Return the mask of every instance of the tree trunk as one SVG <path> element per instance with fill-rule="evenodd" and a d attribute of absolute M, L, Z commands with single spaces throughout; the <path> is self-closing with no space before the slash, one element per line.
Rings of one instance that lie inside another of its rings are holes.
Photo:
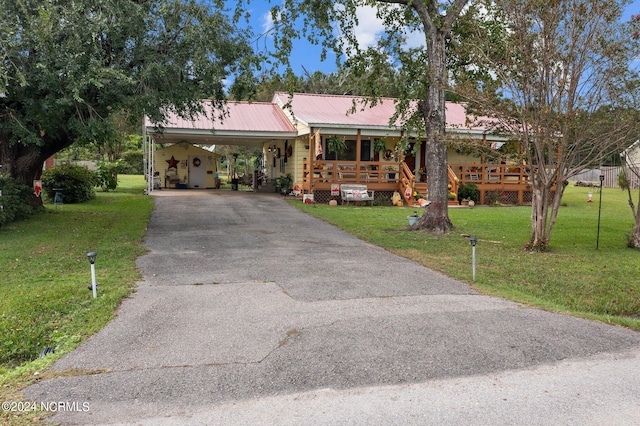
<path fill-rule="evenodd" d="M 24 145 L 17 143 L 9 144 L 9 138 L 5 135 L 0 135 L 0 162 L 3 166 L 3 172 L 8 173 L 15 179 L 16 183 L 25 185 L 32 186 L 34 180 L 39 180 L 42 174 L 43 168 L 43 164 L 47 158 L 71 144 L 60 140 L 52 140 L 45 138 L 42 147 L 32 144 L 28 145 Z M 43 206 L 42 197 L 36 197 L 35 192 L 30 201 L 31 206 L 38 208 Z"/>
<path fill-rule="evenodd" d="M 447 172 L 448 162 L 445 132 L 446 119 L 445 114 L 446 88 L 445 35 L 440 31 L 434 31 L 428 38 L 428 87 L 426 99 L 422 100 L 420 104 L 420 109 L 423 115 L 426 129 L 425 156 L 425 165 L 427 181 L 428 198 L 431 202 L 422 216 L 411 228 L 415 230 L 427 230 L 439 235 L 453 228 L 448 215 L 448 177 Z"/>
<path fill-rule="evenodd" d="M 15 158 L 3 156 L 3 167 L 7 167 L 8 171 L 18 184 L 32 186 L 34 180 L 40 179 L 45 159 L 41 159 L 36 153 L 30 153 L 30 155 L 23 155 Z M 39 208 L 43 206 L 42 197 L 36 197 L 35 192 L 30 200 L 31 207 Z"/>
<path fill-rule="evenodd" d="M 631 236 L 629 240 L 629 246 L 633 248 L 640 248 L 640 188 L 639 190 L 638 203 L 638 207 L 636 210 L 633 205 L 633 201 L 631 197 L 631 193 L 629 191 L 629 203 L 635 215 L 635 224 L 633 228 Z"/>
<path fill-rule="evenodd" d="M 630 239 L 629 244 L 632 248 L 640 248 L 640 216 L 636 216 L 636 222 L 633 228 L 632 234 Z"/>
<path fill-rule="evenodd" d="M 562 197 L 566 186 L 564 179 L 559 181 L 553 193 L 549 183 L 541 178 L 532 176 L 532 214 L 531 218 L 532 224 L 532 232 L 530 240 L 526 247 L 528 250 L 537 251 L 545 251 L 547 250 L 553 228 L 555 224 Z"/>

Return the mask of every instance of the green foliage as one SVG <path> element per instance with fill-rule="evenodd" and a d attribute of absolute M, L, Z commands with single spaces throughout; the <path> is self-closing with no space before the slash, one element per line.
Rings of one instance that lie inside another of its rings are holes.
<path fill-rule="evenodd" d="M 381 139 L 377 138 L 375 139 L 374 140 L 374 152 L 379 153 L 386 151 L 387 147 L 385 141 Z"/>
<path fill-rule="evenodd" d="M 337 160 L 339 154 L 347 150 L 347 146 L 345 141 L 343 138 L 336 136 L 332 136 L 326 140 L 327 150 L 334 153 Z"/>
<path fill-rule="evenodd" d="M 138 149 L 133 150 L 128 150 L 123 153 L 121 160 L 122 160 L 121 167 L 121 173 L 126 174 L 137 175 L 144 174 L 143 155 L 142 150 Z"/>
<path fill-rule="evenodd" d="M 6 73 L 0 104 L 2 112 L 0 142 L 3 146 L 1 163 L 10 165 L 11 174 L 26 184 L 39 175 L 44 159 L 73 144 L 95 144 L 102 146 L 109 142 L 121 140 L 120 129 L 126 128 L 122 120 L 135 121 L 146 115 L 155 123 L 162 124 L 167 113 L 174 111 L 186 119 L 205 109 L 201 99 L 211 99 L 215 107 L 220 108 L 226 98 L 224 82 L 229 75 L 239 72 L 251 73 L 258 63 L 249 42 L 253 37 L 239 26 L 232 26 L 222 1 L 166 0 L 96 2 L 92 0 L 80 0 L 63 3 L 35 0 L 3 1 L 0 12 L 3 64 L 0 73 Z M 108 152 L 119 153 L 120 146 Z"/>
<path fill-rule="evenodd" d="M 30 200 L 34 190 L 30 187 L 25 185 L 17 184 L 13 178 L 7 174 L 0 174 L 0 226 L 18 220 L 24 219 L 34 213 L 34 209 L 31 205 Z"/>
<path fill-rule="evenodd" d="M 84 167 L 70 164 L 63 164 L 42 173 L 43 191 L 49 200 L 54 200 L 55 193 L 54 189 L 61 189 L 62 200 L 66 204 L 81 203 L 95 198 L 95 193 L 94 188 L 99 182 L 95 173 Z"/>
<path fill-rule="evenodd" d="M 485 204 L 488 206 L 494 206 L 498 203 L 500 196 L 499 192 L 494 190 L 490 191 L 487 191 L 485 195 Z"/>
<path fill-rule="evenodd" d="M 142 195 L 144 180 L 140 177 L 123 176 L 123 188 L 116 193 L 100 193 L 92 202 L 73 205 L 57 210 L 47 210 L 33 216 L 26 221 L 12 224 L 0 230 L 0 268 L 3 272 L 0 289 L 0 371 L 36 359 L 44 347 L 56 347 L 56 356 L 69 351 L 112 319 L 116 308 L 124 297 L 130 293 L 139 277 L 134 260 L 145 251 L 139 244 L 144 235 L 153 203 L 152 198 Z M 91 278 L 86 252 L 97 251 L 96 274 L 99 285 L 98 298 L 94 300 L 87 286 Z"/>
<path fill-rule="evenodd" d="M 467 199 L 472 200 L 476 203 L 479 203 L 480 197 L 480 191 L 476 184 L 472 183 L 461 183 L 458 188 L 458 200 Z"/>
<path fill-rule="evenodd" d="M 97 163 L 96 178 L 96 186 L 101 187 L 103 191 L 116 190 L 118 183 L 118 173 L 121 171 L 123 162 L 120 160 L 114 162 L 102 161 Z"/>
<path fill-rule="evenodd" d="M 384 206 L 389 207 L 387 206 L 392 206 L 392 202 L 390 197 L 376 193 L 375 196 L 374 200 L 372 204 L 374 206 L 382 207 Z"/>
<path fill-rule="evenodd" d="M 289 172 L 288 174 L 279 176 L 276 180 L 276 184 L 277 188 L 279 188 L 282 193 L 288 193 L 291 188 L 292 190 L 293 178 L 292 176 Z"/>

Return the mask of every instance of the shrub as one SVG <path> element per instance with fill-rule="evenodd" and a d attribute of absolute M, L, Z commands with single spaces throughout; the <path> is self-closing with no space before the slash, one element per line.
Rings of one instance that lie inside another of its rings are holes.
<path fill-rule="evenodd" d="M 476 184 L 472 183 L 464 183 L 459 186 L 458 191 L 458 200 L 467 199 L 472 200 L 476 203 L 479 203 L 480 197 L 480 191 Z"/>
<path fill-rule="evenodd" d="M 487 191 L 485 195 L 485 204 L 490 206 L 494 206 L 497 205 L 500 195 L 498 191 L 493 190 L 491 191 Z"/>
<path fill-rule="evenodd" d="M 119 173 L 135 175 L 140 175 L 144 174 L 143 157 L 142 150 L 128 150 L 123 153 L 122 158 L 123 163 Z"/>
<path fill-rule="evenodd" d="M 372 204 L 375 206 L 392 206 L 392 202 L 389 196 L 382 194 L 380 194 L 376 193 L 375 196 L 374 200 Z"/>
<path fill-rule="evenodd" d="M 33 189 L 27 185 L 17 184 L 13 178 L 8 174 L 0 174 L 0 190 L 2 194 L 0 197 L 0 226 L 6 223 L 24 219 L 35 212 L 35 210 L 30 202 L 33 193 Z"/>
<path fill-rule="evenodd" d="M 91 171 L 84 167 L 70 164 L 63 164 L 44 172 L 42 176 L 43 190 L 49 200 L 53 200 L 55 195 L 54 189 L 62 189 L 62 198 L 64 203 L 81 203 L 95 198 L 94 186 L 98 183 L 96 173 Z"/>
<path fill-rule="evenodd" d="M 96 185 L 101 187 L 103 191 L 115 190 L 117 187 L 117 180 L 118 174 L 122 167 L 123 161 L 119 160 L 115 162 L 102 161 L 97 164 L 96 176 L 97 180 Z"/>

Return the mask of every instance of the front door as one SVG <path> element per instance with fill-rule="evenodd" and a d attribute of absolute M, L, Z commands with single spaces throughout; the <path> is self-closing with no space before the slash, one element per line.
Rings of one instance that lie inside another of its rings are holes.
<path fill-rule="evenodd" d="M 206 188 L 206 156 L 193 156 L 189 155 L 189 167 L 188 188 Z"/>

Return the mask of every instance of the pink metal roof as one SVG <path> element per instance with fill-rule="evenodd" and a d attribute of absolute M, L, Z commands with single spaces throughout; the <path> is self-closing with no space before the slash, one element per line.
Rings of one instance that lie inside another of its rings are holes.
<path fill-rule="evenodd" d="M 355 127 L 362 126 L 374 126 L 389 127 L 389 119 L 395 114 L 395 100 L 391 98 L 382 98 L 375 107 L 362 106 L 362 98 L 353 96 L 327 95 L 295 93 L 291 101 L 291 108 L 296 118 L 310 126 L 329 125 L 346 125 Z M 481 128 L 470 126 L 467 118 L 465 105 L 451 102 L 446 102 L 446 119 L 448 128 L 459 128 L 481 130 Z M 279 101 L 283 103 L 289 102 L 289 94 L 280 92 L 274 94 L 274 102 Z M 354 100 L 356 104 L 356 112 L 348 113 L 354 106 Z"/>
<path fill-rule="evenodd" d="M 272 103 L 229 102 L 226 106 L 229 113 L 221 120 L 219 119 L 220 111 L 214 111 L 210 102 L 205 101 L 205 110 L 208 116 L 200 115 L 193 120 L 185 120 L 172 113 L 168 118 L 168 122 L 164 127 L 172 129 L 207 130 L 212 130 L 246 132 L 296 132 L 295 128 L 280 107 Z M 145 123 L 149 127 L 154 126 L 147 118 Z"/>
<path fill-rule="evenodd" d="M 220 111 L 213 111 L 210 101 L 204 101 L 207 116 L 200 115 L 193 120 L 185 120 L 174 114 L 169 115 L 165 128 L 175 134 L 182 133 L 215 135 L 237 135 L 235 137 L 265 135 L 291 137 L 297 130 L 280 106 L 289 102 L 289 95 L 285 93 L 275 93 L 271 103 L 228 102 L 227 106 L 228 114 L 220 121 Z M 395 100 L 391 98 L 382 98 L 375 107 L 363 106 L 359 97 L 349 96 L 309 94 L 295 93 L 291 102 L 291 109 L 297 119 L 312 127 L 331 126 L 358 128 L 373 127 L 389 129 L 389 118 L 395 113 Z M 481 127 L 470 127 L 464 104 L 447 102 L 446 120 L 448 129 L 484 130 Z M 359 102 L 354 113 L 349 113 L 355 102 Z M 154 125 L 146 118 L 146 125 L 150 129 Z"/>

